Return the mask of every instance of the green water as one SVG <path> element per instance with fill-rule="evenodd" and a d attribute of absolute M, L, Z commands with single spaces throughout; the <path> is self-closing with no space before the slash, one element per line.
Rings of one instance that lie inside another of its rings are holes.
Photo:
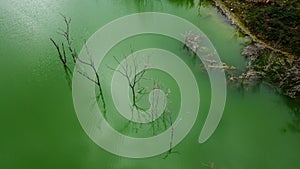
<path fill-rule="evenodd" d="M 201 103 L 197 122 L 185 139 L 173 149 L 177 152 L 164 159 L 165 154 L 145 159 L 131 159 L 116 156 L 102 149 L 90 140 L 80 125 L 75 112 L 72 100 L 72 93 L 65 78 L 64 70 L 50 41 L 50 37 L 61 40 L 56 30 L 65 26 L 59 12 L 72 18 L 71 29 L 75 47 L 80 51 L 84 40 L 89 38 L 94 32 L 112 20 L 131 13 L 147 11 L 157 11 L 173 14 L 186 19 L 199 27 L 209 38 L 217 50 L 223 62 L 243 70 L 246 63 L 240 52 L 246 38 L 238 37 L 236 29 L 229 25 L 224 17 L 213 7 L 203 7 L 199 10 L 195 7 L 189 7 L 173 1 L 143 1 L 99 0 L 86 2 L 78 0 L 52 1 L 42 0 L 38 1 L 30 0 L 19 1 L 15 0 L 7 1 L 2 0 L 0 4 L 0 67 L 0 137 L 0 169 L 38 169 L 42 168 L 99 169 L 131 169 L 135 168 L 154 169 L 161 168 L 184 169 L 205 169 L 209 165 L 214 165 L 218 169 L 290 169 L 299 168 L 300 146 L 299 119 L 295 114 L 299 113 L 299 107 L 296 103 L 281 96 L 275 90 L 264 84 L 248 89 L 238 88 L 234 85 L 228 85 L 226 106 L 223 117 L 217 129 L 211 138 L 203 144 L 198 144 L 198 137 L 206 117 L 210 102 L 210 86 L 207 74 L 202 69 L 199 60 L 195 60 L 187 51 L 182 48 L 182 44 L 172 39 L 155 35 L 144 35 L 132 37 L 121 42 L 109 52 L 108 56 L 130 54 L 130 45 L 136 50 L 153 47 L 165 49 L 177 54 L 189 66 L 196 77 L 201 95 Z M 152 133 L 141 128 L 138 135 L 130 130 L 124 130 L 113 121 L 120 117 L 113 114 L 109 118 L 114 126 L 122 132 L 135 136 L 148 136 Z M 146 76 L 153 77 L 165 77 L 162 83 L 166 86 L 170 85 L 176 91 L 177 87 L 171 77 L 153 70 Z M 108 80 L 112 72 L 104 72 L 103 78 Z M 172 103 L 175 110 L 178 100 L 173 99 Z M 107 63 L 114 64 L 112 60 L 107 59 Z M 173 93 L 175 98 L 179 93 Z"/>

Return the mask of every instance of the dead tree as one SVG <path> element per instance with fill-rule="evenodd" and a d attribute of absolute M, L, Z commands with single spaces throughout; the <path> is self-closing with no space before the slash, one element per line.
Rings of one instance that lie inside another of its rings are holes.
<path fill-rule="evenodd" d="M 71 82 L 72 72 L 68 65 L 67 64 L 67 58 L 66 53 L 64 47 L 64 43 L 61 44 L 61 50 L 58 44 L 51 38 L 50 37 L 51 42 L 52 42 L 56 49 L 60 60 L 63 65 L 65 73 L 65 77 L 67 81 L 70 88 L 71 88 Z"/>
<path fill-rule="evenodd" d="M 66 16 L 62 15 L 60 15 L 64 18 L 64 22 L 66 27 L 65 29 L 59 29 L 59 31 L 57 33 L 63 36 L 67 44 L 67 48 L 69 52 L 70 53 L 74 63 L 76 63 L 77 54 L 75 48 L 72 47 L 72 42 L 70 34 L 70 28 L 71 18 L 68 19 Z M 50 38 L 51 41 L 57 50 L 60 59 L 64 66 L 67 66 L 67 59 L 65 46 L 63 42 L 61 43 L 61 47 L 52 39 L 54 38 Z"/>
<path fill-rule="evenodd" d="M 98 100 L 100 96 L 102 98 L 101 99 L 104 111 L 104 115 L 106 115 L 106 106 L 103 93 L 102 87 L 100 81 L 99 73 L 98 73 L 94 64 L 94 62 L 86 44 L 85 42 L 85 47 L 89 60 L 88 62 L 84 61 L 78 57 L 76 50 L 73 46 L 73 41 L 70 34 L 70 28 L 71 18 L 67 18 L 67 17 L 61 14 L 64 20 L 65 25 L 65 29 L 59 29 L 57 33 L 63 36 L 65 42 L 66 43 L 62 42 L 60 47 L 57 42 L 52 38 L 50 38 L 50 40 L 55 47 L 57 51 L 60 60 L 64 67 L 66 75 L 66 77 L 70 87 L 71 87 L 72 72 L 69 66 L 67 60 L 68 62 L 67 52 L 71 57 L 74 65 L 78 59 L 78 61 L 84 65 L 88 66 L 92 69 L 94 74 L 96 78 L 95 80 L 91 77 L 90 77 L 84 72 L 79 72 L 80 74 L 90 81 L 91 81 L 96 84 L 99 90 L 99 94 L 97 97 Z"/>
<path fill-rule="evenodd" d="M 64 43 L 62 43 L 62 52 L 61 51 L 59 46 L 51 37 L 50 39 L 51 41 L 55 47 L 58 53 L 60 61 L 61 61 L 64 66 L 67 66 L 67 62 L 66 53 L 64 49 Z M 63 55 L 62 53 L 63 52 Z"/>
<path fill-rule="evenodd" d="M 68 83 L 70 88 L 71 88 L 72 71 L 71 70 L 68 65 L 67 58 L 67 53 L 66 51 L 64 42 L 61 43 L 61 47 L 53 38 L 50 38 L 50 40 L 55 47 L 56 49 L 60 60 L 63 65 L 66 77 L 66 79 Z M 59 29 L 58 34 L 62 35 L 64 38 L 66 42 L 67 46 L 67 48 L 73 59 L 73 62 L 76 63 L 77 54 L 76 53 L 75 48 L 72 47 L 72 41 L 70 35 L 70 28 L 71 18 L 67 19 L 68 18 L 63 15 L 61 15 L 64 19 L 65 24 L 66 26 L 65 30 L 61 29 Z"/>
<path fill-rule="evenodd" d="M 167 108 L 164 112 L 164 115 L 165 113 L 168 117 L 169 125 L 171 127 L 171 131 L 169 143 L 169 149 L 166 153 L 166 155 L 162 158 L 165 159 L 171 154 L 175 153 L 179 153 L 178 151 L 174 151 L 173 147 L 174 133 L 175 133 L 174 131 L 175 129 L 173 125 L 173 115 L 172 111 L 171 111 L 168 109 Z M 170 91 L 168 91 L 167 94 L 167 99 L 170 93 Z"/>
<path fill-rule="evenodd" d="M 150 80 L 154 82 L 153 85 L 152 90 L 159 89 L 161 89 L 161 85 L 159 85 L 158 80 L 148 79 L 144 77 L 145 74 L 148 69 L 148 65 L 147 64 L 143 65 L 143 67 L 141 71 L 137 71 L 139 70 L 139 66 L 136 59 L 133 59 L 133 66 L 130 66 L 129 63 L 128 57 L 124 57 L 125 60 L 123 65 L 114 55 L 114 57 L 115 61 L 120 65 L 120 69 L 115 69 L 108 66 L 108 68 L 113 69 L 111 70 L 116 71 L 126 78 L 132 95 L 132 107 L 137 109 L 137 111 L 141 110 L 144 111 L 144 108 L 141 108 L 138 104 L 140 97 L 148 93 L 145 88 L 140 86 L 141 79 L 145 79 Z M 152 99 L 152 104 L 154 104 L 152 108 L 151 115 L 151 122 L 150 124 L 152 128 L 153 134 L 154 136 L 156 133 L 156 128 L 160 129 L 161 123 L 163 123 L 163 128 L 166 129 L 171 126 L 171 131 L 169 143 L 169 149 L 165 157 L 162 158 L 166 159 L 170 154 L 175 153 L 179 153 L 173 150 L 174 131 L 175 129 L 173 125 L 173 113 L 167 107 L 164 111 L 162 117 L 157 119 L 157 115 L 156 108 L 158 105 L 159 96 L 154 92 L 153 93 Z M 136 128 L 136 124 L 131 121 L 129 121 L 124 128 L 128 128 L 132 125 L 134 125 L 135 129 L 134 127 L 135 132 L 138 132 L 138 128 Z M 170 88 L 166 94 L 166 98 L 164 101 L 166 102 L 168 97 L 170 93 Z M 133 53 L 133 51 L 131 48 L 131 53 Z"/>
<path fill-rule="evenodd" d="M 110 67 L 109 68 L 120 73 L 120 74 L 126 78 L 132 94 L 132 108 L 136 108 L 138 110 L 144 110 L 144 109 L 137 105 L 139 94 L 143 93 L 144 90 L 145 89 L 140 87 L 140 82 L 143 78 L 145 74 L 148 69 L 148 67 L 146 64 L 144 65 L 142 70 L 138 72 L 139 65 L 138 64 L 136 60 L 137 59 L 133 59 L 133 63 L 134 65 L 133 67 L 129 65 L 128 60 L 128 59 L 125 55 L 124 60 L 125 58 L 125 65 L 122 65 L 120 61 L 114 56 L 115 61 L 121 66 L 121 70 L 114 69 Z M 131 53 L 133 53 L 133 51 L 131 48 Z M 130 78 L 133 77 L 133 79 Z"/>
<path fill-rule="evenodd" d="M 162 129 L 166 130 L 170 125 L 171 124 L 168 112 L 170 111 L 166 110 L 163 113 L 160 118 L 158 118 L 158 105 L 162 103 L 159 102 L 159 98 L 160 96 L 156 93 L 158 92 L 152 92 L 152 98 L 151 117 L 151 122 L 150 122 L 152 130 L 153 135 L 156 135 L 158 131 Z M 161 89 L 162 89 L 162 84 L 160 84 L 158 80 L 152 79 L 150 80 L 153 81 L 153 85 L 152 90 Z M 162 104 L 165 105 L 167 105 L 168 97 L 171 92 L 169 88 L 168 91 L 166 93 L 166 99 L 164 99 Z"/>
<path fill-rule="evenodd" d="M 100 97 L 102 102 L 103 108 L 104 113 L 103 113 L 106 118 L 106 103 L 105 103 L 103 91 L 100 79 L 100 76 L 95 66 L 95 64 L 92 56 L 86 43 L 84 44 L 86 52 L 89 60 L 87 61 L 85 61 L 77 57 L 78 62 L 82 63 L 82 64 L 87 66 L 91 68 L 92 69 L 94 74 L 96 78 L 95 80 L 94 78 L 89 76 L 87 73 L 80 71 L 77 72 L 80 74 L 88 80 L 92 82 L 97 86 L 99 90 L 99 94 L 97 98 L 99 98 Z"/>
<path fill-rule="evenodd" d="M 67 17 L 61 14 L 61 15 L 64 19 L 65 24 L 66 26 L 65 30 L 61 29 L 59 29 L 58 33 L 62 35 L 65 39 L 67 43 L 67 47 L 72 57 L 74 63 L 76 63 L 77 54 L 75 48 L 72 47 L 72 40 L 70 34 L 70 28 L 71 18 L 67 18 Z M 64 51 L 64 48 L 63 49 Z"/>

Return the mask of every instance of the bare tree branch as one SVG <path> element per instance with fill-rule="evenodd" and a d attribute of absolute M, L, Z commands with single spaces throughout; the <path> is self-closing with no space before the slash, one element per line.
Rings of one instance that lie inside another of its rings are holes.
<path fill-rule="evenodd" d="M 84 77 L 90 81 L 94 83 L 98 86 L 99 91 L 103 106 L 104 114 L 105 117 L 106 115 L 106 104 L 104 98 L 104 96 L 99 74 L 95 66 L 93 58 L 86 43 L 85 41 L 84 47 L 85 45 L 86 52 L 88 56 L 90 62 L 84 61 L 78 57 L 77 58 L 78 61 L 84 65 L 85 65 L 91 68 L 92 69 L 94 74 L 96 78 L 96 80 L 93 78 L 87 75 L 88 74 L 80 71 L 77 72 L 79 73 Z"/>
<path fill-rule="evenodd" d="M 58 53 L 59 57 L 59 58 L 63 64 L 64 65 L 66 65 L 66 61 L 67 63 L 65 55 L 64 47 L 62 44 L 63 50 L 64 55 L 62 55 L 60 48 L 56 42 L 51 38 L 50 39 L 51 41 L 55 47 Z"/>
<path fill-rule="evenodd" d="M 133 60 L 133 67 L 131 66 L 129 66 L 128 59 L 125 55 L 124 57 L 125 61 L 124 62 L 125 65 L 124 65 L 114 56 L 113 55 L 114 60 L 120 65 L 121 70 L 114 69 L 108 66 L 109 69 L 116 71 L 126 78 L 129 86 L 131 90 L 132 96 L 132 106 L 138 110 L 143 110 L 143 108 L 139 107 L 137 104 L 138 96 L 139 92 L 136 91 L 137 84 L 139 84 L 139 83 L 144 76 L 147 69 L 147 68 L 146 64 L 143 69 L 141 71 L 137 72 L 139 67 L 138 68 L 138 64 L 135 58 Z M 135 73 L 133 75 L 133 80 L 131 80 L 131 73 Z M 131 46 L 131 53 L 133 53 L 133 50 Z"/>
<path fill-rule="evenodd" d="M 80 71 L 76 71 L 84 77 L 93 82 L 97 85 L 99 84 L 94 80 L 95 79 L 90 78 L 87 74 Z"/>
<path fill-rule="evenodd" d="M 61 15 L 63 18 L 66 26 L 65 30 L 63 29 L 59 29 L 57 33 L 63 36 L 65 39 L 67 43 L 67 48 L 69 51 L 72 57 L 74 63 L 76 63 L 77 54 L 75 48 L 72 48 L 72 42 L 70 34 L 70 28 L 71 18 L 68 19 L 67 17 L 62 14 Z"/>

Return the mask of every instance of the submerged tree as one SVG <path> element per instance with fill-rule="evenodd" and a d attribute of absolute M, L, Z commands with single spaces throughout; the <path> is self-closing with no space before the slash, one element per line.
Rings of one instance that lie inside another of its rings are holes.
<path fill-rule="evenodd" d="M 106 105 L 105 101 L 102 87 L 100 79 L 100 76 L 97 69 L 96 69 L 92 54 L 91 54 L 87 45 L 85 41 L 84 47 L 85 46 L 86 53 L 88 57 L 88 61 L 85 61 L 79 58 L 79 57 L 77 58 L 78 62 L 82 63 L 82 64 L 87 66 L 91 68 L 92 69 L 95 76 L 95 78 L 89 76 L 86 72 L 78 71 L 79 75 L 80 74 L 88 80 L 92 82 L 97 86 L 99 91 L 99 95 L 96 97 L 98 98 L 100 97 L 102 102 L 103 108 L 103 113 L 106 118 Z"/>
<path fill-rule="evenodd" d="M 67 45 L 67 49 L 69 53 L 70 53 L 73 60 L 73 63 L 76 63 L 77 55 L 75 48 L 72 47 L 72 39 L 70 33 L 70 28 L 71 18 L 67 18 L 66 16 L 62 15 L 61 16 L 63 17 L 66 28 L 64 29 L 59 29 L 59 31 L 57 33 L 63 36 L 66 42 L 65 42 Z M 67 62 L 66 51 L 65 47 L 64 42 L 61 43 L 61 47 L 52 39 L 54 38 L 50 38 L 51 41 L 56 48 L 59 55 L 59 57 L 64 66 L 67 66 Z"/>
<path fill-rule="evenodd" d="M 167 109 L 166 109 L 164 113 L 166 113 L 169 119 L 168 119 L 170 124 L 169 124 L 171 128 L 171 131 L 169 143 L 169 149 L 166 153 L 166 155 L 162 158 L 165 159 L 168 157 L 170 156 L 168 155 L 175 153 L 179 153 L 178 151 L 174 151 L 173 147 L 174 133 L 175 127 L 174 129 L 173 122 L 173 115 L 172 111 L 171 111 Z"/>
<path fill-rule="evenodd" d="M 87 53 L 89 61 L 85 61 L 79 58 L 77 54 L 76 50 L 73 46 L 73 41 L 70 34 L 70 30 L 71 18 L 67 18 L 67 17 L 61 14 L 64 20 L 65 25 L 65 29 L 60 29 L 57 33 L 63 36 L 65 42 L 61 42 L 61 46 L 52 38 L 50 38 L 50 40 L 55 47 L 58 54 L 60 60 L 64 67 L 66 78 L 71 89 L 72 73 L 73 75 L 73 73 L 70 68 L 70 63 L 68 62 L 68 58 L 67 54 L 71 54 L 70 55 L 72 61 L 71 64 L 75 65 L 78 60 L 81 64 L 88 66 L 92 69 L 94 74 L 96 78 L 94 79 L 95 78 L 89 76 L 84 72 L 77 72 L 79 73 L 84 77 L 95 84 L 98 88 L 99 92 L 99 94 L 97 97 L 97 101 L 100 97 L 102 102 L 104 115 L 106 115 L 106 106 L 105 102 L 99 74 L 97 70 L 96 69 L 94 62 L 90 53 L 87 45 L 85 41 L 84 46 Z"/>
<path fill-rule="evenodd" d="M 78 73 L 88 80 L 96 85 L 99 93 L 97 96 L 97 101 L 99 98 L 102 102 L 103 110 L 103 114 L 106 119 L 106 106 L 105 99 L 102 87 L 101 77 L 95 65 L 95 62 L 86 42 L 84 43 L 84 47 L 86 54 L 87 58 L 79 58 L 73 45 L 73 41 L 70 34 L 70 30 L 71 18 L 68 18 L 62 15 L 64 22 L 66 26 L 65 29 L 61 29 L 57 32 L 63 36 L 64 41 L 59 43 L 52 38 L 50 38 L 51 43 L 53 44 L 57 52 L 58 57 L 64 68 L 69 85 L 71 88 L 72 73 L 74 72 L 69 68 L 74 66 L 74 64 L 78 64 L 79 68 Z M 131 93 L 132 111 L 134 109 L 141 113 L 146 109 L 139 105 L 139 102 L 143 96 L 147 94 L 146 88 L 141 85 L 142 79 L 146 79 L 145 75 L 149 67 L 147 63 L 141 64 L 135 59 L 133 59 L 133 63 L 131 66 L 127 57 L 124 57 L 125 61 L 123 65 L 115 56 L 114 59 L 120 66 L 119 70 L 112 69 L 118 72 L 127 79 L 128 85 Z M 170 148 L 165 157 L 166 159 L 169 154 L 174 153 L 172 150 L 174 134 L 173 121 L 173 114 L 169 109 L 165 109 L 161 118 L 157 118 L 156 106 L 160 105 L 159 104 L 159 94 L 153 92 L 152 101 L 154 105 L 153 106 L 151 112 L 151 121 L 148 125 L 152 126 L 153 134 L 154 136 L 157 132 L 156 130 L 166 129 L 171 127 L 171 133 L 169 142 Z M 161 85 L 159 85 L 158 81 L 154 81 L 153 85 L 152 90 L 161 89 Z M 92 70 L 92 74 L 88 74 L 88 72 L 80 68 L 87 68 Z M 140 124 L 130 121 L 128 125 L 134 123 L 136 127 L 143 124 Z M 133 50 L 131 47 L 131 52 L 133 55 Z M 163 102 L 167 102 L 166 98 Z M 167 95 L 170 94 L 168 90 Z M 136 128 L 137 132 L 138 128 Z"/>
<path fill-rule="evenodd" d="M 64 43 L 61 44 L 62 50 L 61 50 L 59 45 L 51 38 L 50 37 L 51 42 L 52 42 L 56 49 L 60 60 L 63 65 L 63 66 L 65 73 L 65 77 L 67 81 L 70 88 L 71 88 L 71 82 L 72 72 L 68 65 L 67 64 L 67 58 L 66 53 L 64 47 Z"/>
<path fill-rule="evenodd" d="M 69 69 L 68 61 L 67 52 L 68 51 L 71 55 L 73 62 L 73 64 L 76 63 L 77 54 L 75 50 L 76 49 L 72 47 L 72 42 L 70 34 L 70 28 L 71 18 L 67 18 L 67 17 L 61 14 L 62 18 L 63 17 L 65 25 L 66 26 L 65 29 L 60 29 L 58 30 L 60 31 L 56 32 L 64 37 L 65 43 L 61 41 L 61 46 L 52 38 L 50 38 L 50 40 L 55 47 L 57 51 L 59 58 L 62 64 L 63 64 L 67 82 L 68 82 L 70 88 L 71 88 L 71 84 L 72 72 L 70 68 Z M 65 42 L 67 44 L 67 51 L 66 51 Z"/>
<path fill-rule="evenodd" d="M 136 108 L 138 111 L 141 110 L 146 110 L 138 105 L 139 96 L 142 96 L 145 89 L 142 87 L 141 87 L 140 83 L 143 78 L 145 74 L 148 69 L 148 65 L 146 64 L 144 64 L 141 71 L 138 71 L 139 67 L 139 64 L 138 64 L 136 59 L 133 59 L 133 66 L 130 66 L 129 64 L 128 57 L 126 56 L 124 56 L 125 61 L 125 65 L 124 65 L 114 56 L 113 55 L 114 60 L 121 66 L 121 70 L 114 69 L 110 67 L 109 68 L 113 70 L 118 72 L 127 79 L 128 85 L 129 85 L 132 96 L 132 108 Z M 131 52 L 133 55 L 133 50 L 131 47 Z"/>

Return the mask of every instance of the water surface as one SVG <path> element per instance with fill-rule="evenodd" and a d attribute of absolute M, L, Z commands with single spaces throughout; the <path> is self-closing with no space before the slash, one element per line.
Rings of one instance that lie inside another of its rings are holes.
<path fill-rule="evenodd" d="M 186 19 L 199 27 L 209 38 L 217 50 L 223 62 L 236 67 L 241 71 L 245 68 L 246 61 L 240 54 L 245 38 L 237 36 L 237 30 L 228 24 L 227 20 L 214 8 L 209 6 L 198 8 L 188 3 L 179 3 L 175 1 L 161 1 L 157 0 L 133 1 L 110 0 L 84 1 L 77 0 L 53 1 L 43 0 L 39 1 L 27 0 L 22 1 L 13 0 L 0 2 L 0 75 L 2 79 L 0 85 L 0 134 L 0 168 L 7 169 L 28 168 L 32 169 L 39 168 L 98 168 L 114 169 L 127 168 L 142 168 L 146 169 L 161 168 L 183 169 L 210 168 L 214 165 L 219 169 L 293 169 L 299 166 L 300 149 L 299 116 L 299 108 L 296 103 L 283 97 L 266 84 L 259 85 L 254 88 L 239 88 L 234 85 L 229 85 L 226 105 L 223 118 L 213 136 L 203 144 L 198 144 L 198 137 L 206 117 L 210 102 L 210 86 L 206 72 L 201 67 L 200 62 L 182 48 L 182 44 L 173 39 L 156 35 L 144 35 L 132 37 L 121 42 L 109 52 L 108 56 L 128 54 L 131 46 L 136 50 L 153 47 L 166 49 L 176 54 L 187 63 L 196 77 L 201 95 L 201 104 L 196 124 L 186 138 L 174 148 L 178 153 L 172 154 L 163 160 L 165 154 L 145 159 L 131 159 L 119 157 L 105 151 L 92 142 L 81 128 L 73 107 L 71 91 L 66 81 L 63 68 L 49 39 L 51 37 L 62 40 L 56 31 L 64 26 L 60 12 L 72 18 L 71 29 L 76 49 L 80 50 L 85 39 L 89 38 L 98 29 L 111 21 L 122 16 L 138 12 L 151 11 L 170 13 Z M 176 88 L 172 78 L 160 72 L 154 70 L 148 73 L 148 77 L 166 76 L 164 84 Z M 141 134 L 135 134 L 129 130 L 122 132 L 140 137 L 150 135 L 151 131 Z M 111 72 L 105 72 L 103 78 L 109 78 Z M 174 99 L 172 103 L 175 107 L 178 100 Z M 107 59 L 107 63 L 114 64 L 112 60 Z"/>

